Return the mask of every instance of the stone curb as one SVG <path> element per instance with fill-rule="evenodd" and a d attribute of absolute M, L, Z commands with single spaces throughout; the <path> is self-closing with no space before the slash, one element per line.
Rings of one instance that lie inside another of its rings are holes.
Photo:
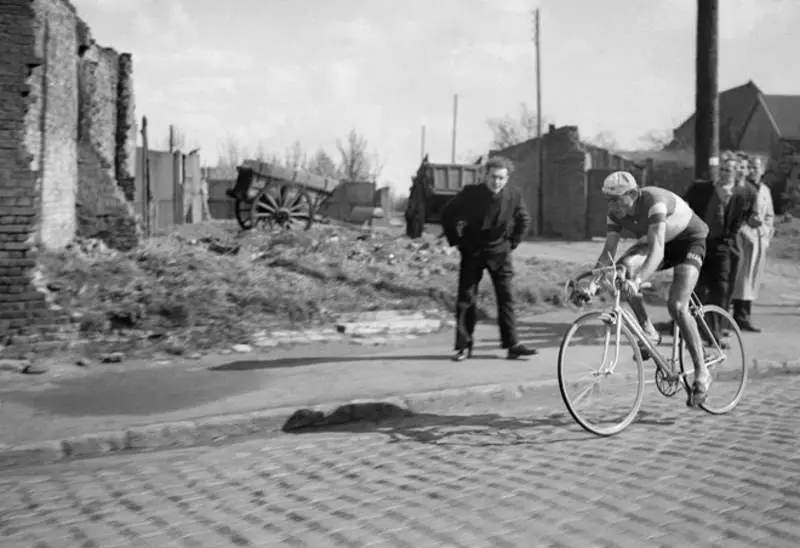
<path fill-rule="evenodd" d="M 310 408 L 289 407 L 207 417 L 178 422 L 160 423 L 130 428 L 122 431 L 100 432 L 59 440 L 45 441 L 15 446 L 0 445 L 0 469 L 21 466 L 52 464 L 70 460 L 108 455 L 128 451 L 150 451 L 190 447 L 242 436 L 296 431 L 306 428 L 344 424 L 369 420 L 375 421 L 437 411 L 450 406 L 468 406 L 476 404 L 500 403 L 529 397 L 539 390 L 549 390 L 558 385 L 556 378 L 519 384 L 481 385 L 409 394 L 405 396 L 390 396 L 320 404 Z M 755 360 L 748 373 L 750 379 L 793 374 L 800 374 L 800 360 L 782 362 Z"/>
<path fill-rule="evenodd" d="M 288 345 L 301 345 L 319 342 L 348 342 L 361 345 L 378 345 L 406 338 L 432 334 L 454 326 L 455 322 L 450 319 L 434 318 L 424 313 L 403 311 L 396 313 L 392 311 L 378 311 L 371 314 L 375 317 L 337 322 L 331 327 L 296 330 L 287 330 L 265 331 L 254 334 L 253 344 L 235 345 L 233 350 L 237 351 L 237 347 L 245 347 L 270 348 Z M 365 316 L 371 313 L 361 313 Z"/>

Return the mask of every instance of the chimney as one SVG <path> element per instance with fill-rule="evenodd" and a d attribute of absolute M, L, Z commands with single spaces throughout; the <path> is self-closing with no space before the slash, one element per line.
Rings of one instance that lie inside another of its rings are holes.
<path fill-rule="evenodd" d="M 548 133 L 554 133 L 556 129 L 555 125 L 553 124 L 549 124 L 548 131 Z"/>

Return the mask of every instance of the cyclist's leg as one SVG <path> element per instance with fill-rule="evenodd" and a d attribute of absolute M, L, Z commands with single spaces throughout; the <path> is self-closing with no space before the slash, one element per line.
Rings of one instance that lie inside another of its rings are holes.
<path fill-rule="evenodd" d="M 710 375 L 705 364 L 701 340 L 697 324 L 689 310 L 689 302 L 693 291 L 698 281 L 706 246 L 702 243 L 692 242 L 687 246 L 686 259 L 674 267 L 674 277 L 668 301 L 668 308 L 670 315 L 676 322 L 685 341 L 694 365 L 695 375 L 695 394 L 705 395 L 710 379 Z"/>
<path fill-rule="evenodd" d="M 668 310 L 671 317 L 675 320 L 684 339 L 694 364 L 696 378 L 707 378 L 708 372 L 705 366 L 699 330 L 696 322 L 689 311 L 689 302 L 699 274 L 697 267 L 691 264 L 684 263 L 676 266 L 674 270 L 674 278 L 668 300 Z"/>

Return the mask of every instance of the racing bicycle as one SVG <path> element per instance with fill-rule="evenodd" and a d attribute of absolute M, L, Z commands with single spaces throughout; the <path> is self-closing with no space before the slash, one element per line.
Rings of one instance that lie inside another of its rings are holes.
<path fill-rule="evenodd" d="M 563 337 L 558 354 L 558 380 L 562 398 L 574 420 L 587 431 L 600 436 L 609 436 L 621 432 L 636 419 L 643 401 L 646 384 L 642 349 L 649 353 L 656 365 L 654 384 L 663 396 L 672 397 L 683 388 L 688 394 L 692 390 L 694 374 L 693 363 L 676 322 L 672 322 L 672 357 L 665 357 L 645 333 L 632 313 L 622 306 L 623 284 L 626 278 L 626 266 L 617 263 L 609 266 L 592 269 L 565 283 L 565 299 L 573 304 L 582 299 L 587 304 L 593 292 L 604 290 L 612 297 L 611 307 L 585 312 L 573 322 Z M 743 395 L 747 379 L 747 366 L 741 332 L 733 317 L 723 308 L 713 305 L 703 305 L 693 291 L 689 305 L 690 312 L 696 321 L 704 346 L 704 358 L 712 378 L 707 398 L 699 407 L 711 414 L 724 414 L 735 408 Z M 568 365 L 591 364 L 576 379 L 568 378 Z M 593 406 L 604 396 L 609 398 L 608 410 L 593 412 Z M 575 396 L 570 395 L 573 388 L 577 389 Z M 653 286 L 647 282 L 641 289 Z M 582 287 L 587 281 L 589 289 Z"/>

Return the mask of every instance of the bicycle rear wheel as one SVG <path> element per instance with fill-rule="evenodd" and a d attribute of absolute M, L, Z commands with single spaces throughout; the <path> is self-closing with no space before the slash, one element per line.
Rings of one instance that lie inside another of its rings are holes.
<path fill-rule="evenodd" d="M 642 403 L 644 391 L 644 372 L 640 351 L 630 330 L 622 324 L 620 340 L 617 340 L 617 319 L 607 312 L 591 311 L 577 318 L 565 335 L 560 346 L 558 358 L 558 374 L 559 388 L 564 402 L 569 412 L 576 422 L 587 431 L 600 436 L 609 436 L 621 432 L 634 421 Z M 579 374 L 572 378 L 571 368 L 578 365 Z M 606 404 L 600 403 L 601 397 Z"/>
<path fill-rule="evenodd" d="M 740 329 L 731 315 L 721 307 L 714 305 L 705 305 L 702 309 L 705 324 L 696 318 L 703 345 L 704 355 L 712 380 L 707 399 L 700 407 L 707 412 L 713 414 L 724 414 L 736 407 L 743 395 L 747 381 L 747 366 L 744 346 Z M 694 367 L 685 342 L 681 335 L 679 358 L 680 367 L 684 373 L 684 384 L 688 394 L 694 382 Z M 717 325 L 716 332 L 724 334 L 720 337 L 713 337 L 712 330 L 713 325 Z"/>

